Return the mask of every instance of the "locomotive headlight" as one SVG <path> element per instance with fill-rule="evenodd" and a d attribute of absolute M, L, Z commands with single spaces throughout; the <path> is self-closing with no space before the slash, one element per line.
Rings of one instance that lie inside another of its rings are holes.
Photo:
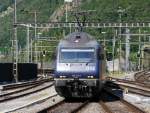
<path fill-rule="evenodd" d="M 94 78 L 92 75 L 91 78 Z"/>
<path fill-rule="evenodd" d="M 92 78 L 91 79 L 95 77 L 93 76 L 88 76 L 88 78 Z"/>
<path fill-rule="evenodd" d="M 60 76 L 60 78 L 66 78 L 66 76 Z"/>

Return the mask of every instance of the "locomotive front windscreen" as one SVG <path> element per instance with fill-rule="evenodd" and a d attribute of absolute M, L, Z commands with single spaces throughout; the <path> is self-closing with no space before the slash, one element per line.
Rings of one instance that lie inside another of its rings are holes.
<path fill-rule="evenodd" d="M 93 62 L 95 59 L 95 54 L 94 49 L 61 49 L 60 56 L 60 62 L 65 63 L 77 63 L 86 62 L 84 63 L 89 62 Z"/>

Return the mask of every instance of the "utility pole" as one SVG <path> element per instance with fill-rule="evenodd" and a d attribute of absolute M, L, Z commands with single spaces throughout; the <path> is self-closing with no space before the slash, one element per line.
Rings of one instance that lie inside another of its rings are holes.
<path fill-rule="evenodd" d="M 18 70 L 18 64 L 17 66 L 18 62 L 18 46 L 17 33 L 17 24 L 16 26 L 17 20 L 17 15 L 16 11 L 17 13 L 16 7 L 17 9 L 17 5 L 16 0 L 14 0 L 14 17 L 13 15 L 14 20 L 13 24 L 15 25 L 13 25 L 14 33 L 13 48 L 14 48 L 13 51 L 14 49 L 13 54 L 13 63 L 14 61 L 13 67 L 13 71 L 14 77 L 16 82 L 18 82 L 18 72 L 17 74 Z"/>
<path fill-rule="evenodd" d="M 32 12 L 34 13 L 34 18 L 35 30 L 35 43 L 34 47 L 35 47 L 34 49 L 36 49 L 36 41 L 37 37 L 36 33 L 37 35 L 37 11 Z M 32 43 L 31 44 L 31 63 L 32 61 Z M 32 42 L 32 38 L 31 41 Z M 36 55 L 37 55 L 37 54 L 36 53 Z M 36 60 L 37 62 L 37 59 Z"/>
<path fill-rule="evenodd" d="M 29 43 L 30 43 L 29 35 L 30 29 L 28 25 L 27 28 L 27 39 L 26 44 L 27 42 L 27 63 L 31 62 L 30 61 L 29 58 L 30 60 L 30 47 Z"/>
<path fill-rule="evenodd" d="M 120 36 L 119 34 L 119 71 L 121 71 L 121 67 L 120 69 L 121 65 L 121 47 L 122 49 L 121 44 L 121 27 L 122 17 L 122 13 L 126 10 L 122 9 L 119 5 L 118 11 L 117 11 L 119 14 L 119 24 L 120 22 L 119 32 Z"/>
<path fill-rule="evenodd" d="M 30 60 L 31 64 L 33 61 L 33 52 L 32 54 L 33 50 L 32 46 L 33 42 L 32 38 L 31 37 L 30 48 L 31 46 L 30 51 L 31 51 L 30 55 L 31 53 Z"/>
<path fill-rule="evenodd" d="M 36 41 L 37 35 L 37 13 L 41 13 L 36 11 L 37 10 L 33 11 L 30 11 L 26 10 L 28 11 L 24 10 L 20 10 L 23 12 L 30 14 L 34 14 L 34 37 Z M 31 42 L 30 46 L 31 52 L 31 61 L 30 59 L 31 63 L 33 61 L 32 58 L 33 54 L 32 56 L 32 42 L 33 42 L 31 37 Z M 29 26 L 28 24 L 27 27 Z M 34 46 L 35 48 L 35 45 Z"/>
<path fill-rule="evenodd" d="M 68 6 L 67 1 L 65 5 L 66 7 L 66 24 L 68 21 Z"/>
<path fill-rule="evenodd" d="M 117 33 L 117 31 L 116 29 L 114 34 L 113 41 L 113 52 L 112 50 L 113 54 L 113 75 L 114 73 L 114 61 L 115 57 L 114 59 L 115 55 L 114 57 L 115 50 L 115 46 Z"/>
<path fill-rule="evenodd" d="M 34 32 L 34 37 L 36 41 L 37 35 L 36 36 L 37 32 L 37 13 L 39 13 L 35 10 L 36 11 L 26 11 L 29 13 L 34 14 L 34 25 L 35 23 Z M 32 39 L 31 37 L 31 45 L 30 43 L 31 51 L 31 62 L 33 61 L 32 57 L 33 59 L 33 55 L 32 51 L 33 53 L 32 48 L 32 41 L 33 43 Z M 35 45 L 34 46 L 35 48 Z"/>
<path fill-rule="evenodd" d="M 65 0 L 65 4 L 66 12 L 66 24 L 68 21 L 68 3 L 70 3 L 74 0 Z"/>
<path fill-rule="evenodd" d="M 144 70 L 144 51 L 146 38 L 146 32 L 148 31 L 144 31 L 144 35 L 145 33 L 144 38 L 144 42 L 142 46 L 142 53 L 141 51 L 142 55 L 141 53 L 142 60 L 141 65 L 141 69 Z"/>
<path fill-rule="evenodd" d="M 138 58 L 138 68 L 140 71 L 141 67 L 141 36 L 139 35 L 139 46 L 138 55 L 139 55 Z M 141 31 L 139 27 L 139 33 L 140 35 L 141 33 Z"/>
<path fill-rule="evenodd" d="M 43 33 L 39 32 L 38 35 L 39 36 L 35 39 L 35 60 L 37 64 L 38 62 L 38 53 L 37 50 L 38 52 L 37 48 L 37 44 L 36 43 L 37 43 L 39 39 L 41 34 Z"/>
<path fill-rule="evenodd" d="M 38 63 L 38 58 L 37 47 L 37 43 L 36 45 L 37 40 L 35 43 L 35 62 Z"/>
<path fill-rule="evenodd" d="M 125 54 L 126 52 L 126 57 L 125 58 L 126 60 L 125 65 L 125 69 L 127 73 L 129 69 L 129 62 L 130 48 L 130 43 L 129 45 L 130 41 L 129 43 L 130 37 L 130 31 L 127 27 L 126 29 L 126 35 L 127 33 L 126 38 L 126 51 Z"/>

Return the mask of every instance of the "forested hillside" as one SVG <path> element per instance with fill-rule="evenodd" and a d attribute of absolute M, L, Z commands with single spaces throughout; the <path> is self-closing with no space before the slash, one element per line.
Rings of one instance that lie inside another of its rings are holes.
<path fill-rule="evenodd" d="M 149 22 L 150 18 L 150 1 L 148 0 L 79 0 L 83 2 L 78 6 L 77 11 L 82 11 L 93 10 L 92 14 L 87 16 L 87 21 L 100 22 Z M 46 22 L 50 21 L 50 17 L 53 13 L 57 9 L 64 4 L 64 0 L 17 0 L 17 18 L 18 22 L 34 22 L 34 13 L 36 10 L 37 16 L 37 22 Z M 13 11 L 11 14 L 9 11 L 7 15 L 7 13 L 2 17 L 0 16 L 0 50 L 1 52 L 5 51 L 9 51 L 11 46 L 11 42 L 13 38 L 13 31 L 12 27 L 13 17 Z M 113 38 L 114 34 L 112 29 L 92 29 L 92 30 L 87 28 L 83 30 L 87 32 L 94 36 L 98 39 L 105 39 L 103 38 L 110 40 Z M 19 48 L 24 48 L 26 43 L 26 29 L 20 28 L 18 30 Z M 12 9 L 13 7 L 14 0 L 0 0 L 0 14 L 1 16 L 5 10 L 6 12 L 10 6 Z M 42 33 L 48 36 L 52 36 L 59 37 L 63 33 L 62 29 L 57 30 L 51 29 L 52 30 L 47 30 Z M 134 59 L 134 58 L 136 54 L 135 54 L 138 50 L 138 45 L 134 45 L 130 47 L 132 52 L 133 52 L 132 59 Z M 111 42 L 106 42 L 108 51 L 112 52 L 112 42 L 110 41 Z M 69 17 L 69 21 L 76 21 L 73 17 L 71 12 L 68 17 Z M 31 38 L 35 37 L 34 36 L 34 31 L 31 30 L 30 35 Z M 63 22 L 65 19 L 65 15 L 62 17 L 60 17 Z M 69 29 L 64 29 L 67 35 L 68 32 L 69 34 Z M 135 38 L 130 40 L 132 41 L 136 41 L 139 39 Z M 149 29 L 142 29 L 141 32 L 145 30 L 149 31 Z M 135 31 L 139 29 L 133 29 L 135 30 L 130 32 L 137 32 Z M 121 49 L 124 50 L 124 44 Z M 117 42 L 116 43 L 116 47 L 118 47 Z M 124 29 L 122 29 L 122 32 L 124 32 Z M 105 31 L 105 34 L 101 33 Z M 74 29 L 71 30 L 74 31 Z M 124 39 L 121 40 L 124 41 Z"/>
<path fill-rule="evenodd" d="M 82 4 L 81 8 L 85 10 L 89 10 L 88 9 L 92 10 L 96 10 L 96 15 L 92 17 L 95 19 L 102 22 L 111 22 L 109 21 L 115 22 L 119 21 L 119 10 L 121 9 L 122 11 L 120 12 L 122 16 L 121 19 L 121 21 L 126 22 L 144 21 L 150 21 L 150 5 L 150 1 L 148 0 L 83 0 L 86 1 Z"/>
<path fill-rule="evenodd" d="M 55 0 L 17 0 L 17 21 L 20 22 L 34 22 L 34 13 L 36 10 L 37 14 L 37 22 L 45 22 L 49 21 L 49 19 L 51 15 L 55 10 L 56 9 L 63 3 L 63 1 Z M 2 52 L 4 48 L 8 47 L 7 48 L 11 46 L 11 42 L 13 38 L 13 31 L 12 27 L 13 23 L 13 12 L 11 13 L 5 14 L 5 16 L 1 17 L 0 18 L 0 48 Z M 7 8 L 9 7 L 13 8 L 13 0 L 0 0 L 0 5 L 2 8 L 0 15 L 4 14 L 3 13 L 3 12 L 7 12 Z M 20 46 L 24 47 L 25 43 L 25 39 L 26 35 L 23 28 L 18 30 L 19 46 Z"/>

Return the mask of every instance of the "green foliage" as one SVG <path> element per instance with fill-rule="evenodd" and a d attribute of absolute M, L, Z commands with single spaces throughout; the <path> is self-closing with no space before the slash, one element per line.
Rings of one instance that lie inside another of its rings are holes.
<path fill-rule="evenodd" d="M 63 2 L 64 1 L 50 0 L 18 0 L 17 3 L 17 21 L 20 22 L 27 22 L 34 23 L 34 11 L 37 11 L 37 22 L 48 22 L 49 20 L 50 15 L 53 13 L 56 8 L 60 6 Z M 13 21 L 13 13 L 12 13 L 0 18 L 0 47 L 8 46 L 9 48 L 11 45 L 11 40 L 13 40 Z M 26 28 L 19 28 L 18 32 L 19 46 L 24 47 L 26 43 Z M 13 0 L 12 1 L 8 0 L 0 0 L 0 4 L 4 5 L 6 8 L 6 10 L 8 6 L 12 6 Z M 33 29 L 31 30 L 30 28 L 30 35 L 33 39 L 34 36 Z"/>
<path fill-rule="evenodd" d="M 145 21 L 149 21 L 150 19 L 150 12 L 149 14 L 150 9 L 149 4 L 150 6 L 150 1 L 146 0 L 104 0 L 84 0 L 84 2 L 81 7 L 81 9 L 88 10 L 96 10 L 96 14 L 93 17 L 93 19 L 101 22 L 105 22 L 107 21 L 111 22 L 115 22 L 119 21 L 119 7 L 120 7 L 122 11 L 121 16 L 121 20 L 124 22 Z"/>
<path fill-rule="evenodd" d="M 11 4 L 12 6 L 13 1 L 11 0 L 0 0 L 0 12 L 7 10 L 7 6 L 8 8 Z"/>
<path fill-rule="evenodd" d="M 150 20 L 150 1 L 148 0 L 82 0 L 82 2 L 81 6 L 76 9 L 79 10 L 94 10 L 96 11 L 92 14 L 87 16 L 87 21 L 102 22 L 121 22 L 119 21 L 126 22 L 145 22 Z M 34 13 L 36 10 L 37 14 L 37 22 L 48 22 L 51 15 L 59 6 L 63 4 L 64 0 L 18 0 L 17 5 L 17 18 L 18 22 L 25 22 L 34 23 Z M 11 47 L 11 41 L 13 38 L 13 28 L 12 30 L 13 22 L 13 13 L 10 14 L 4 17 L 0 18 L 0 47 L 3 48 L 7 47 Z M 106 48 L 108 52 L 112 52 L 112 40 L 115 34 L 114 33 L 114 29 L 107 28 L 99 29 L 93 29 L 87 28 L 83 31 L 87 32 L 92 35 L 98 40 L 102 40 L 105 39 L 106 41 Z M 64 29 L 53 29 L 47 30 L 42 33 L 42 36 L 47 37 L 45 36 L 52 37 L 56 37 L 56 39 L 61 39 L 63 35 L 63 30 L 65 30 L 65 34 L 68 34 L 71 30 L 67 28 Z M 26 29 L 24 28 L 19 28 L 18 30 L 19 48 L 25 48 L 26 42 Z M 7 10 L 8 7 L 13 5 L 14 0 L 0 0 L 0 12 L 3 11 Z M 135 59 L 135 55 L 138 50 L 138 45 L 131 45 L 131 50 L 132 54 L 130 59 L 133 60 Z M 54 46 L 56 46 L 58 42 L 41 42 L 45 45 L 48 45 L 52 47 L 48 49 L 47 48 L 43 48 L 47 51 L 54 50 Z M 119 46 L 118 39 L 116 39 L 115 58 L 118 54 L 117 53 L 117 49 Z M 30 29 L 30 36 L 33 40 L 34 38 L 34 29 Z M 71 13 L 69 13 L 69 21 L 75 21 L 75 20 Z M 129 41 L 134 42 L 138 42 L 138 37 L 137 38 L 133 38 Z M 130 29 L 132 33 L 137 33 L 138 29 L 133 29 L 135 30 Z M 145 30 L 150 31 L 150 29 L 141 29 L 142 34 Z M 61 17 L 61 21 L 65 21 L 65 16 Z M 125 42 L 125 38 L 123 36 L 120 41 Z M 125 48 L 125 44 L 121 46 L 124 51 Z M 47 53 L 49 57 L 53 56 L 51 55 L 53 54 Z M 118 12 L 120 7 L 122 12 L 120 13 Z M 38 28 L 37 33 L 41 31 Z M 75 31 L 74 27 L 71 32 Z M 126 29 L 122 29 L 123 32 Z M 100 44 L 104 42 L 100 41 Z M 48 60 L 48 57 L 44 58 Z M 106 32 L 105 34 L 101 32 Z M 143 41 L 144 39 L 140 40 Z"/>

